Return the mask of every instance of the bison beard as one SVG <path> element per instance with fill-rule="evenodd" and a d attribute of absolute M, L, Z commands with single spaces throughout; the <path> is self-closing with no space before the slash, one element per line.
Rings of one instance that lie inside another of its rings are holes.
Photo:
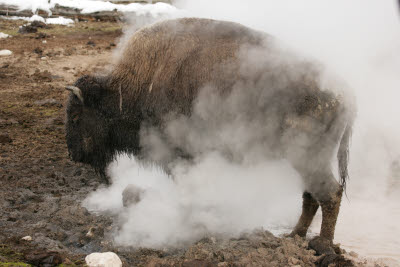
<path fill-rule="evenodd" d="M 256 152 L 260 158 L 286 158 L 303 178 L 306 190 L 303 197 L 303 213 L 291 235 L 305 236 L 317 209 L 321 206 L 323 218 L 320 236 L 312 242 L 320 253 L 335 253 L 329 246 L 332 242 L 342 194 L 347 177 L 348 148 L 354 111 L 348 101 L 319 85 L 322 78 L 321 66 L 288 52 L 271 36 L 234 23 L 202 19 L 190 19 L 186 18 L 158 23 L 136 32 L 127 44 L 118 63 L 109 75 L 100 77 L 83 76 L 68 90 L 72 91 L 67 110 L 67 144 L 72 159 L 92 165 L 97 171 L 104 175 L 106 166 L 120 153 L 132 154 L 144 161 L 154 162 L 164 167 L 166 171 L 177 158 L 184 158 L 188 161 L 208 151 L 217 150 L 231 160 L 238 161 L 248 160 L 247 155 Z M 227 129 L 232 122 L 239 122 L 247 132 L 245 138 L 235 139 L 235 128 L 232 132 L 232 138 L 222 140 L 218 138 L 221 129 Z M 330 164 L 337 147 L 341 184 L 335 180 Z M 158 142 L 149 142 L 146 137 L 151 133 L 157 137 Z M 158 153 L 160 149 L 156 144 L 163 147 L 164 153 Z"/>

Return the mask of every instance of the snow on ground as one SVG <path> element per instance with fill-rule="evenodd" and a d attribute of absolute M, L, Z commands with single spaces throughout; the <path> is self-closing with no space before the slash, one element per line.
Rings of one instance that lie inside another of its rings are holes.
<path fill-rule="evenodd" d="M 32 10 L 33 13 L 40 9 L 47 12 L 51 15 L 51 8 L 54 8 L 56 4 L 66 7 L 77 8 L 81 10 L 81 13 L 91 13 L 101 11 L 114 11 L 114 10 L 122 12 L 134 12 L 140 15 L 148 14 L 154 17 L 166 14 L 171 14 L 175 13 L 179 10 L 172 5 L 164 3 L 146 4 L 133 3 L 125 5 L 121 4 L 116 4 L 109 2 L 90 0 L 32 0 L 28 1 L 24 0 L 0 0 L 0 4 L 12 5 L 16 6 L 21 10 Z"/>
<path fill-rule="evenodd" d="M 2 32 L 0 32 L 0 39 L 9 37 L 9 35 Z"/>
<path fill-rule="evenodd" d="M 46 20 L 46 24 L 55 24 L 68 25 L 73 23 L 75 22 L 71 19 L 65 18 L 61 16 L 60 17 L 54 18 L 47 18 Z"/>
<path fill-rule="evenodd" d="M 47 24 L 52 24 L 69 25 L 75 22 L 71 19 L 62 17 L 62 16 L 54 18 L 46 18 L 46 19 L 42 17 L 37 15 L 33 15 L 32 17 L 28 17 L 12 16 L 0 16 L 1 19 L 18 20 L 24 20 L 29 22 L 38 21 L 43 22 Z M 1 39 L 1 34 L 0 37 Z"/>

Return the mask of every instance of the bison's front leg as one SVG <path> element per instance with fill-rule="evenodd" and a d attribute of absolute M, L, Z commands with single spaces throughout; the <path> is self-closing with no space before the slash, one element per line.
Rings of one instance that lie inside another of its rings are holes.
<path fill-rule="evenodd" d="M 107 175 L 105 170 L 100 170 L 99 173 L 102 183 L 103 182 L 107 185 L 111 184 L 110 183 L 110 179 L 108 175 Z"/>
<path fill-rule="evenodd" d="M 297 224 L 294 229 L 289 236 L 293 238 L 296 234 L 302 237 L 305 237 L 309 227 L 319 207 L 319 206 L 318 202 L 314 199 L 310 193 L 304 191 L 303 196 L 303 200 L 302 213 Z"/>

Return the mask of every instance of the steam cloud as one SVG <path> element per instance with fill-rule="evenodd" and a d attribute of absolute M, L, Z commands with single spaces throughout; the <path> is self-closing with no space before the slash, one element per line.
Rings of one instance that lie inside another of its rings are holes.
<path fill-rule="evenodd" d="M 343 199 L 338 221 L 335 240 L 344 246 L 365 255 L 394 258 L 400 260 L 400 243 L 397 238 L 400 234 L 400 171 L 397 163 L 400 159 L 400 109 L 399 100 L 400 38 L 398 8 L 395 1 L 368 0 L 304 1 L 241 1 L 237 0 L 213 1 L 182 0 L 175 4 L 186 11 L 186 15 L 234 21 L 272 34 L 297 51 L 319 60 L 332 72 L 337 74 L 355 91 L 358 113 L 351 146 L 350 178 L 347 191 L 348 199 Z M 301 209 L 302 184 L 299 176 L 286 161 L 268 161 L 255 149 L 239 155 L 247 155 L 245 159 L 230 160 L 222 153 L 214 152 L 212 148 L 222 151 L 221 146 L 244 152 L 241 144 L 258 139 L 250 134 L 258 131 L 241 131 L 255 125 L 244 125 L 242 120 L 237 123 L 220 127 L 218 131 L 197 137 L 192 131 L 179 137 L 191 139 L 198 156 L 192 165 L 183 160 L 174 162 L 169 176 L 156 167 L 141 164 L 126 156 L 121 157 L 108 168 L 114 182 L 110 187 L 97 190 L 85 200 L 84 205 L 92 210 L 116 215 L 119 228 L 113 232 L 116 244 L 152 247 L 175 246 L 189 243 L 206 235 L 237 235 L 260 226 L 280 234 L 295 225 Z M 161 161 L 170 155 L 169 149 L 159 137 L 159 132 L 147 128 L 143 133 L 144 141 L 156 161 Z M 122 206 L 122 192 L 130 183 L 144 190 L 139 203 L 126 207 Z M 312 226 L 313 233 L 319 233 L 320 217 L 318 214 Z M 203 108 L 200 100 L 197 115 L 202 115 L 212 103 Z M 232 132 L 236 138 L 233 143 L 224 143 Z M 182 129 L 182 122 L 175 119 L 172 123 L 180 123 L 178 129 Z M 172 136 L 178 137 L 180 133 L 171 133 Z M 213 136 L 207 140 L 203 136 Z"/>

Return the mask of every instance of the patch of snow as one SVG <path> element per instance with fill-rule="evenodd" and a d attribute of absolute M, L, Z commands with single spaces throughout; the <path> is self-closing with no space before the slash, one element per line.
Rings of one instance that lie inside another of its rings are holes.
<path fill-rule="evenodd" d="M 145 4 L 133 3 L 125 5 L 123 4 L 116 4 L 109 2 L 89 0 L 42 0 L 33 0 L 29 1 L 23 0 L 0 0 L 0 4 L 11 5 L 17 6 L 19 10 L 32 10 L 32 12 L 36 12 L 38 9 L 45 11 L 49 14 L 51 14 L 51 8 L 54 8 L 56 4 L 61 6 L 80 9 L 82 13 L 91 13 L 101 11 L 114 11 L 114 10 L 122 12 L 133 12 L 139 15 L 148 14 L 154 17 L 157 17 L 164 14 L 172 14 L 177 12 L 179 10 L 177 8 L 169 4 L 160 2 L 153 4 Z"/>
<path fill-rule="evenodd" d="M 12 51 L 4 49 L 5 50 L 0 50 L 0 56 L 8 56 L 12 55 Z"/>
<path fill-rule="evenodd" d="M 38 15 L 33 15 L 32 17 L 28 18 L 28 21 L 32 22 L 35 21 L 39 21 L 44 23 L 46 22 L 44 18 Z"/>
<path fill-rule="evenodd" d="M 52 24 L 69 25 L 74 23 L 74 20 L 60 16 L 61 17 L 52 18 L 48 18 L 46 19 L 38 15 L 33 15 L 32 17 L 28 17 L 12 16 L 0 16 L 0 18 L 4 19 L 13 20 L 23 20 L 31 22 L 36 21 L 44 22 L 44 23 L 48 24 Z"/>
<path fill-rule="evenodd" d="M 5 38 L 7 38 L 11 35 L 6 34 L 2 32 L 0 32 L 0 39 Z"/>
<path fill-rule="evenodd" d="M 75 22 L 71 19 L 62 17 L 61 15 L 60 17 L 54 18 L 47 18 L 45 23 L 48 24 L 52 24 L 67 25 L 72 24 Z"/>
<path fill-rule="evenodd" d="M 28 18 L 29 17 L 25 17 L 11 16 L 0 16 L 1 19 L 14 20 L 21 20 L 19 19 L 23 20 L 27 20 Z"/>
<path fill-rule="evenodd" d="M 19 10 L 32 10 L 32 12 L 34 12 L 39 9 L 46 10 L 44 11 L 49 11 L 47 7 L 45 6 L 49 6 L 49 4 L 47 0 L 29 0 L 31 1 L 23 0 L 0 0 L 0 4 L 17 6 Z"/>

